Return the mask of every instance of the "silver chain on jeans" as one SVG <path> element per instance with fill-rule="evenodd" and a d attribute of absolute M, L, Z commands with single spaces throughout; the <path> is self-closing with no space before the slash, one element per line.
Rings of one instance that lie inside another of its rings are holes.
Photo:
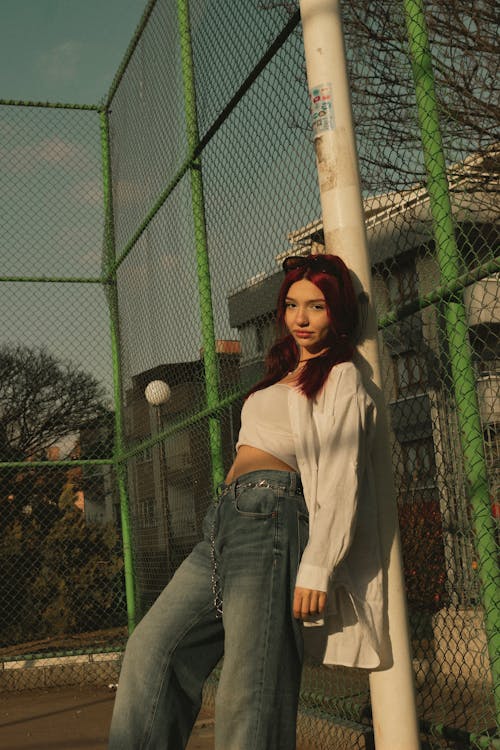
<path fill-rule="evenodd" d="M 221 618 L 223 614 L 223 599 L 218 568 L 215 545 L 216 525 L 216 520 L 217 516 L 215 514 L 212 526 L 210 539 L 212 572 L 211 577 L 211 587 L 214 599 L 214 606 L 216 614 L 216 618 Z M 238 490 L 253 488 L 257 487 L 283 491 L 285 487 L 277 486 L 268 482 L 267 480 L 262 480 L 257 482 L 242 484 L 238 485 Z M 225 493 L 224 490 L 219 497 L 219 503 Z"/>
<path fill-rule="evenodd" d="M 223 616 L 223 602 L 222 593 L 220 585 L 220 579 L 218 574 L 218 570 L 215 546 L 216 517 L 215 515 L 212 525 L 210 541 L 211 547 L 211 561 L 212 565 L 211 582 L 211 586 L 214 599 L 214 605 L 216 618 L 219 619 Z"/>

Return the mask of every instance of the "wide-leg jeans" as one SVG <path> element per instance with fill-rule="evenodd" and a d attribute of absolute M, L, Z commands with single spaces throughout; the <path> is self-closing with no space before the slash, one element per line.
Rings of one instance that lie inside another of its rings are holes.
<path fill-rule="evenodd" d="M 215 718 L 215 750 L 294 750 L 298 699 L 303 653 L 301 626 L 292 613 L 293 590 L 299 561 L 308 536 L 308 520 L 299 475 L 292 472 L 263 470 L 247 473 L 230 485 L 222 485 L 218 503 L 210 509 L 204 521 L 204 535 L 135 630 L 128 641 L 118 687 L 111 729 L 109 750 L 184 750 L 201 705 L 203 684 L 220 659 L 224 657 L 216 699 Z M 215 603 L 220 590 L 223 602 L 222 616 Z"/>

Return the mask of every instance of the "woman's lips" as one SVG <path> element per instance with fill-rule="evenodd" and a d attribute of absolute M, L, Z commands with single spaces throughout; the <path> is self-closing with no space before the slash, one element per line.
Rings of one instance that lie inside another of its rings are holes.
<path fill-rule="evenodd" d="M 295 331 L 295 335 L 300 338 L 309 338 L 311 335 L 312 337 L 312 332 L 300 331 Z"/>

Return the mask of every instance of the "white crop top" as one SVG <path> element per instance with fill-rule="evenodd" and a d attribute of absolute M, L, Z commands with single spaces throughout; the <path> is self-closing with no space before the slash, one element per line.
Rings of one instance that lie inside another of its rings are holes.
<path fill-rule="evenodd" d="M 241 425 L 236 450 L 244 444 L 265 451 L 279 459 L 295 470 L 299 471 L 295 452 L 294 441 L 291 426 L 288 406 L 289 386 L 283 383 L 277 383 L 255 392 L 246 399 L 241 412 Z"/>

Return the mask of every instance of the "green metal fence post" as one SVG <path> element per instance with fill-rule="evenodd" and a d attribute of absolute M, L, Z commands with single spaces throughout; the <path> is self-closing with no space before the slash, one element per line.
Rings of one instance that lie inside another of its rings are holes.
<path fill-rule="evenodd" d="M 500 615 L 499 602 L 500 580 L 498 569 L 494 520 L 491 513 L 487 471 L 484 453 L 482 430 L 477 399 L 475 378 L 468 335 L 467 317 L 462 298 L 457 295 L 445 304 L 445 318 L 456 406 L 460 429 L 460 437 L 473 521 L 484 608 L 485 623 L 495 694 L 497 712 L 500 718 Z M 451 285 L 460 274 L 460 259 L 454 233 L 452 213 L 440 127 L 431 56 L 423 0 L 404 0 L 408 38 L 416 92 L 417 104 L 436 247 L 442 283 Z"/>
<path fill-rule="evenodd" d="M 124 449 L 124 427 L 123 423 L 121 369 L 119 350 L 119 329 L 118 300 L 116 280 L 114 231 L 112 199 L 111 168 L 109 148 L 109 123 L 107 111 L 101 111 L 100 116 L 103 183 L 105 218 L 104 236 L 105 248 L 105 266 L 103 275 L 105 279 L 110 321 L 110 329 L 113 369 L 115 419 L 114 462 L 119 492 L 123 546 L 125 583 L 129 633 L 132 633 L 136 623 L 135 584 L 128 494 L 127 490 L 125 461 L 123 457 Z M 113 273 L 108 274 L 108 269 L 113 269 Z"/>
<path fill-rule="evenodd" d="M 200 305 L 207 408 L 215 407 L 219 400 L 219 380 L 213 314 L 211 285 L 208 253 L 201 162 L 201 158 L 197 155 L 190 163 L 191 191 L 197 266 L 199 298 Z M 195 83 L 189 17 L 189 7 L 188 0 L 177 0 L 183 82 L 188 152 L 191 156 L 199 144 L 199 134 L 197 118 Z M 209 436 L 212 466 L 213 482 L 215 486 L 223 480 L 222 444 L 220 423 L 217 417 L 209 417 Z"/>

